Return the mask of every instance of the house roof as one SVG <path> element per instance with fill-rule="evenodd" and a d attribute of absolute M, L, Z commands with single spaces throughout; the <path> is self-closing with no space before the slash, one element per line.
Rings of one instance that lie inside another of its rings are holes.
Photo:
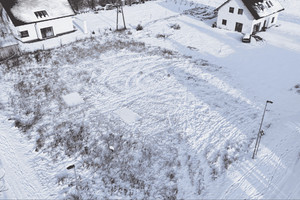
<path fill-rule="evenodd" d="M 74 11 L 67 0 L 0 0 L 0 2 L 15 26 L 19 26 L 38 22 L 43 21 L 75 15 Z"/>
<path fill-rule="evenodd" d="M 217 8 L 215 10 L 217 11 L 226 4 L 230 2 L 232 0 L 228 0 L 226 1 Z"/>
<path fill-rule="evenodd" d="M 242 0 L 245 5 L 249 10 L 255 19 L 259 19 L 270 15 L 284 10 L 284 9 L 280 3 L 279 4 L 278 0 Z"/>
<path fill-rule="evenodd" d="M 279 4 L 278 0 L 241 0 L 248 9 L 255 19 L 259 19 L 270 15 L 284 10 L 284 9 L 280 3 Z M 218 10 L 226 4 L 232 0 L 227 0 L 219 7 L 215 10 Z"/>
<path fill-rule="evenodd" d="M 2 18 L 2 12 L 1 3 L 0 5 L 0 49 L 6 47 L 19 44 L 18 43 L 16 39 L 15 39 L 9 28 Z"/>

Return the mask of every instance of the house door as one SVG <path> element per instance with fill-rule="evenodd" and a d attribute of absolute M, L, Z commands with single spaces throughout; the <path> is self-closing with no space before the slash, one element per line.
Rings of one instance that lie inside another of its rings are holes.
<path fill-rule="evenodd" d="M 240 23 L 237 22 L 235 27 L 235 31 L 240 32 L 242 32 L 243 25 L 244 24 Z"/>
<path fill-rule="evenodd" d="M 266 30 L 267 26 L 267 20 L 265 20 L 263 26 L 263 28 L 261 29 Z"/>
<path fill-rule="evenodd" d="M 54 37 L 52 36 L 54 36 L 53 27 L 49 27 L 41 29 L 42 38 Z"/>
<path fill-rule="evenodd" d="M 255 24 L 253 27 L 253 34 L 256 34 L 254 33 L 259 32 L 260 24 L 262 23 L 257 23 L 259 24 Z"/>

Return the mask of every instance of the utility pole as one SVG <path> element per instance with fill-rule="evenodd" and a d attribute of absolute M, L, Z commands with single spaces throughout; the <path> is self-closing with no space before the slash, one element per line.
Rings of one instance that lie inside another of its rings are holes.
<path fill-rule="evenodd" d="M 273 104 L 273 102 L 268 100 L 267 99 L 265 106 L 262 118 L 259 129 L 257 137 L 255 146 L 252 158 L 253 160 L 255 157 L 256 154 L 257 156 L 257 152 L 260 144 L 261 138 L 264 133 L 264 132 L 265 131 L 261 130 L 265 114 L 265 113 L 267 106 L 268 103 Z"/>
<path fill-rule="evenodd" d="M 119 28 L 118 30 L 119 18 L 119 14 L 121 11 L 122 16 L 124 29 L 126 29 L 125 19 L 123 9 L 122 2 L 119 0 L 118 0 L 115 5 L 116 9 L 117 7 L 117 12 L 116 25 L 116 29 L 118 32 Z"/>

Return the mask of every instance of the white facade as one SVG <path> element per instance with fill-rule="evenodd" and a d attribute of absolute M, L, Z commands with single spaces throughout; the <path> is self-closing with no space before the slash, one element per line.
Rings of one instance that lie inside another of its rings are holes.
<path fill-rule="evenodd" d="M 65 17 L 63 18 L 55 19 L 51 20 L 34 23 L 20 26 L 16 27 L 15 30 L 16 36 L 20 41 L 25 42 L 45 39 L 50 37 L 54 37 L 58 35 L 74 31 L 73 22 L 72 17 Z M 44 28 L 48 28 L 52 30 L 52 34 L 50 33 L 47 35 L 43 34 L 43 29 L 46 29 Z M 28 36 L 24 37 L 21 36 L 21 33 L 25 31 L 26 32 L 27 31 L 28 32 Z"/>
<path fill-rule="evenodd" d="M 249 33 L 251 34 L 272 26 L 277 23 L 278 13 L 273 14 L 266 17 L 256 20 L 241 0 L 230 0 L 230 1 L 221 6 L 218 11 L 217 23 L 217 27 L 224 29 L 226 29 L 232 31 L 236 31 L 244 33 Z"/>

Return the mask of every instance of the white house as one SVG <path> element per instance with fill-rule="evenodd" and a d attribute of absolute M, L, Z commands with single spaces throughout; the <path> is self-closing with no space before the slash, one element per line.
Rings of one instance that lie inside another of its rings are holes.
<path fill-rule="evenodd" d="M 27 42 L 32 41 L 45 39 L 74 31 L 73 23 L 72 19 L 75 14 L 72 8 L 67 0 L 4 0 L 0 0 L 0 2 L 4 9 L 2 13 L 2 17 L 12 29 L 14 34 L 16 38 L 23 42 Z"/>
<path fill-rule="evenodd" d="M 254 34 L 259 31 L 264 30 L 276 24 L 279 12 L 283 11 L 284 9 L 280 3 L 276 0 L 228 0 L 219 7 L 220 8 L 215 9 L 218 11 L 217 27 L 224 29 L 246 33 Z"/>

